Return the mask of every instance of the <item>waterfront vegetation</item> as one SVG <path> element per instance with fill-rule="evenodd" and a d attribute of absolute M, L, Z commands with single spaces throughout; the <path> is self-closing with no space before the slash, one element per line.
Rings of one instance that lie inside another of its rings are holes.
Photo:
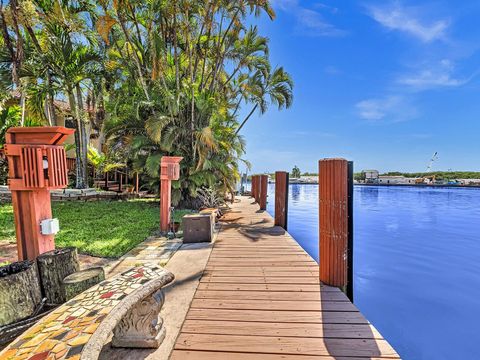
<path fill-rule="evenodd" d="M 268 39 L 260 34 L 254 23 L 258 15 L 272 19 L 276 16 L 268 0 L 223 1 L 211 0 L 185 0 L 177 1 L 149 0 L 141 2 L 128 0 L 111 1 L 81 0 L 76 2 L 54 1 L 13 0 L 0 5 L 0 23 L 2 30 L 0 41 L 0 107 L 3 112 L 0 127 L 2 134 L 8 126 L 33 124 L 56 125 L 59 117 L 66 117 L 76 129 L 76 188 L 87 187 L 88 143 L 94 138 L 110 163 L 123 163 L 141 174 L 141 180 L 148 190 L 158 190 L 160 158 L 164 155 L 183 156 L 180 181 L 174 182 L 172 198 L 174 204 L 181 203 L 184 207 L 198 206 L 197 189 L 213 187 L 223 194 L 232 193 L 239 176 L 239 164 L 245 151 L 245 143 L 240 131 L 254 113 L 263 114 L 272 105 L 280 109 L 292 105 L 293 81 L 283 67 L 270 64 Z"/>
<path fill-rule="evenodd" d="M 380 175 L 383 176 L 403 176 L 409 178 L 415 178 L 428 177 L 435 176 L 437 180 L 444 180 L 467 179 L 480 179 L 480 172 L 466 171 L 436 171 L 434 172 L 415 173 L 393 172 L 388 172 Z"/>
<path fill-rule="evenodd" d="M 388 172 L 380 174 L 380 176 L 403 176 L 407 178 L 422 178 L 435 177 L 436 180 L 445 180 L 468 179 L 480 179 L 480 172 L 464 171 L 436 171 L 434 172 L 419 172 L 415 173 L 397 172 Z M 365 180 L 365 172 L 359 172 L 354 174 L 354 179 L 360 181 Z M 315 174 L 308 174 L 311 175 L 317 175 Z"/>
<path fill-rule="evenodd" d="M 127 201 L 69 202 L 52 202 L 53 215 L 59 219 L 61 229 L 54 239 L 57 247 L 67 247 L 72 246 L 77 247 L 80 253 L 103 257 L 119 257 L 142 242 L 159 228 L 159 206 L 158 201 L 146 200 L 133 200 Z M 0 204 L 0 244 L 15 243 L 15 232 L 12 206 L 8 204 Z M 181 222 L 181 218 L 191 210 L 175 210 L 173 220 Z"/>

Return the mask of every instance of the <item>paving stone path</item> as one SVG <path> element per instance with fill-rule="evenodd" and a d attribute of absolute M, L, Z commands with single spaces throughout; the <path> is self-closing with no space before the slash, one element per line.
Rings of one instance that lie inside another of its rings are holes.
<path fill-rule="evenodd" d="M 127 270 L 135 266 L 142 266 L 148 264 L 154 263 L 160 266 L 164 266 L 182 244 L 182 239 L 168 239 L 164 237 L 151 236 L 143 242 L 116 261 L 110 263 L 105 266 L 105 270 L 107 278 L 114 276 Z"/>

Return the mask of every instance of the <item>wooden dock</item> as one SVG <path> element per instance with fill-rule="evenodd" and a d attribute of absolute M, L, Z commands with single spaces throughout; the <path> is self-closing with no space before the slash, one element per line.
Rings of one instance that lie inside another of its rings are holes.
<path fill-rule="evenodd" d="M 298 244 L 283 228 L 273 226 L 273 220 L 268 213 L 259 211 L 251 198 L 240 196 L 240 202 L 233 204 L 231 212 L 226 215 L 226 222 L 217 238 L 205 271 L 191 305 L 171 356 L 171 360 L 235 360 L 246 360 L 377 359 L 399 359 L 398 354 L 339 289 L 319 284 L 318 265 Z"/>

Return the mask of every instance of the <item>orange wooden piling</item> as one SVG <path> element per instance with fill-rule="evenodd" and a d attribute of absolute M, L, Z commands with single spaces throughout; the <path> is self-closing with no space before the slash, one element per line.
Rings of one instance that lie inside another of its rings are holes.
<path fill-rule="evenodd" d="M 253 196 L 256 202 L 260 201 L 259 200 L 259 185 L 260 187 L 259 180 L 259 175 L 255 175 L 254 178 L 254 192 Z"/>
<path fill-rule="evenodd" d="M 348 162 L 344 159 L 324 159 L 319 161 L 319 232 L 320 270 L 319 275 L 322 282 L 328 285 L 338 287 L 345 291 L 348 279 L 347 273 L 348 269 L 348 170 Z"/>
<path fill-rule="evenodd" d="M 288 207 L 288 199 L 289 177 L 289 173 L 282 171 L 277 171 L 275 174 L 275 225 L 280 226 L 286 230 L 287 229 Z"/>
<path fill-rule="evenodd" d="M 255 199 L 255 175 L 252 175 L 251 180 L 250 179 L 251 183 L 250 192 L 251 196 Z"/>
<path fill-rule="evenodd" d="M 259 200 L 260 210 L 266 210 L 267 202 L 268 182 L 268 175 L 260 175 L 259 178 L 259 185 L 260 183 L 259 190 Z"/>

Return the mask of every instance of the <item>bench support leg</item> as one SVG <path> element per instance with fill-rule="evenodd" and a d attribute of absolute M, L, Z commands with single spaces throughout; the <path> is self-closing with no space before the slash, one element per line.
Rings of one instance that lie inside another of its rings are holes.
<path fill-rule="evenodd" d="M 163 319 L 158 315 L 164 303 L 164 292 L 160 290 L 150 296 L 140 301 L 135 307 L 130 310 L 116 327 L 113 332 L 112 347 L 135 348 L 158 348 L 164 339 L 166 334 L 166 330 L 163 326 Z"/>

